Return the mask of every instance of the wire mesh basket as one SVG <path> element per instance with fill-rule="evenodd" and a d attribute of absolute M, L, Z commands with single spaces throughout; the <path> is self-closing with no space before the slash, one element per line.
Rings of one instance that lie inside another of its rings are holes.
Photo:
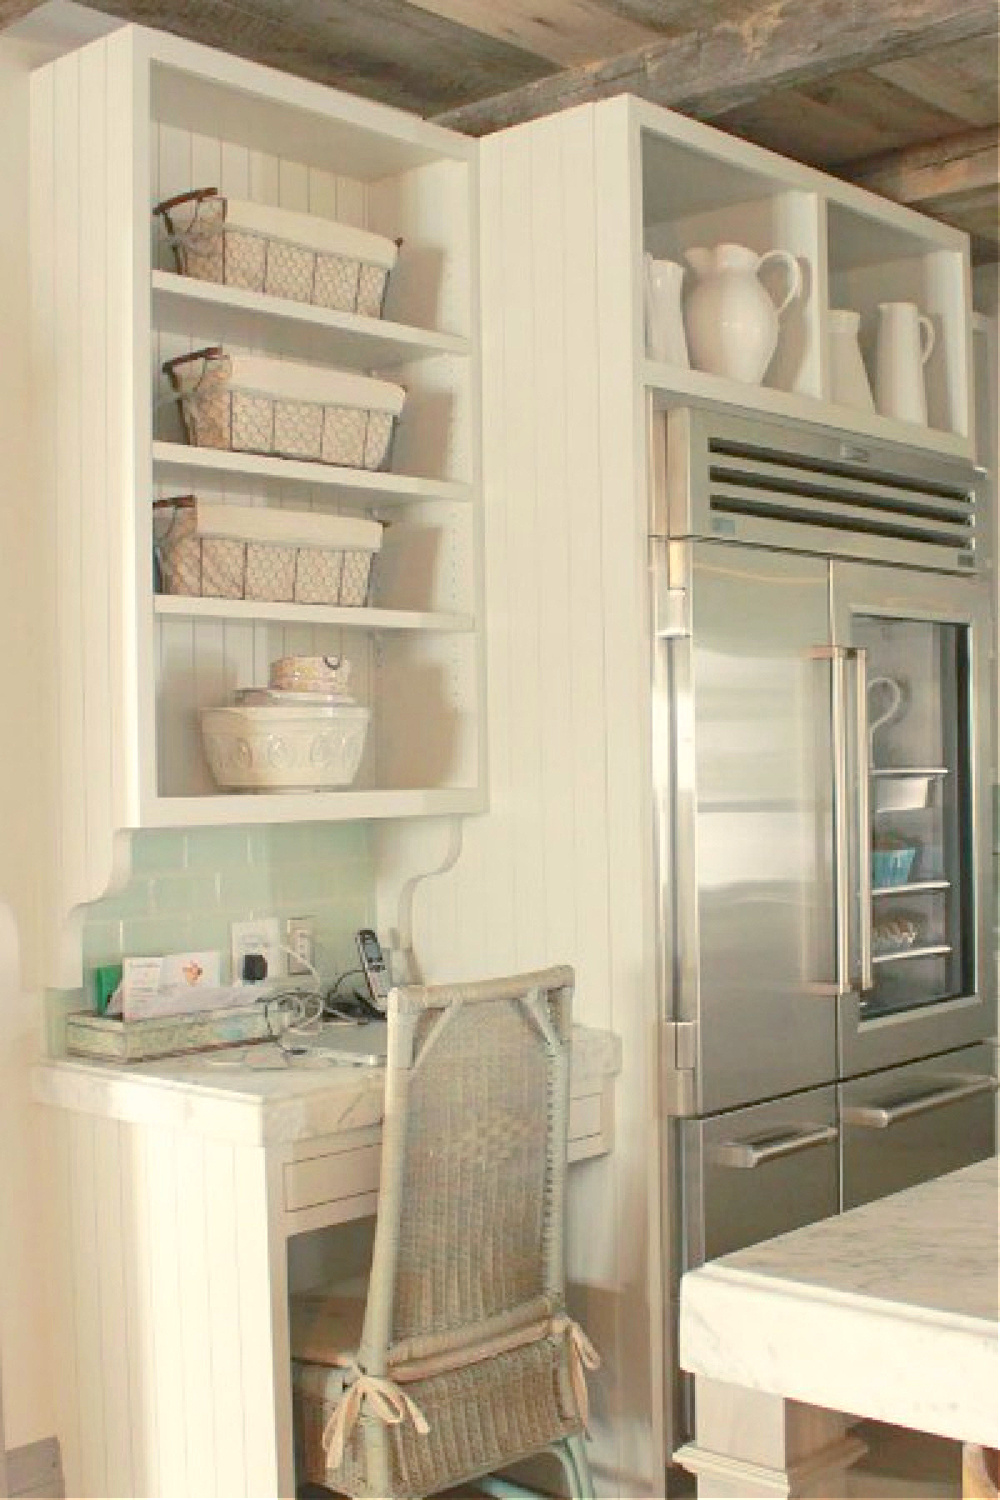
<path fill-rule="evenodd" d="M 157 204 L 152 212 L 163 221 L 179 272 L 183 275 L 331 309 L 375 317 L 382 314 L 389 275 L 396 261 L 399 242 L 355 227 L 311 215 L 230 198 L 211 186 L 173 196 Z"/>
<path fill-rule="evenodd" d="M 187 440 L 197 446 L 284 457 L 372 470 L 387 468 L 396 419 L 404 406 L 405 391 L 398 385 L 349 372 L 250 355 L 230 354 L 220 346 L 211 346 L 165 361 L 163 368 L 180 403 Z"/>
<path fill-rule="evenodd" d="M 361 518 L 277 510 L 205 501 L 191 494 L 154 501 L 154 534 L 160 591 L 177 595 L 357 607 L 367 604 L 373 557 L 381 545 L 383 524 Z"/>

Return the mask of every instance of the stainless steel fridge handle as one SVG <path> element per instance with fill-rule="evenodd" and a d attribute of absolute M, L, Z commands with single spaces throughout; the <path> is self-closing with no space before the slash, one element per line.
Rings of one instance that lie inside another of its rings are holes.
<path fill-rule="evenodd" d="M 886 1129 L 902 1121 L 980 1094 L 996 1091 L 1000 1085 L 995 1078 L 986 1076 L 973 1079 L 968 1082 L 941 1089 L 935 1089 L 899 1104 L 882 1106 L 876 1105 L 845 1106 L 840 1115 L 844 1123 L 872 1129 Z"/>
<path fill-rule="evenodd" d="M 871 763 L 867 698 L 867 651 L 862 648 L 848 648 L 847 653 L 855 663 L 855 695 L 857 778 L 856 811 L 859 931 L 860 988 L 863 993 L 874 987 L 873 956 L 873 927 L 872 908 L 870 787 Z"/>
<path fill-rule="evenodd" d="M 850 934 L 848 915 L 850 897 L 849 882 L 849 863 L 846 857 L 847 841 L 847 805 L 846 784 L 847 776 L 846 713 L 846 664 L 847 654 L 843 648 L 831 647 L 822 653 L 830 656 L 832 676 L 831 726 L 834 779 L 834 829 L 835 849 L 834 872 L 835 939 L 835 994 L 842 995 L 850 991 Z"/>
<path fill-rule="evenodd" d="M 834 1125 L 792 1132 L 761 1145 L 746 1141 L 726 1141 L 718 1143 L 709 1149 L 709 1154 L 713 1162 L 720 1166 L 738 1169 L 753 1169 L 769 1161 L 788 1156 L 803 1150 L 830 1143 L 838 1138 L 838 1131 Z"/>

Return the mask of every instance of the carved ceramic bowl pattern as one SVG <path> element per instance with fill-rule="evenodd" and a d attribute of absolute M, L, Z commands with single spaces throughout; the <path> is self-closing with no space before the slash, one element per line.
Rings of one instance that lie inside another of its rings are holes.
<path fill-rule="evenodd" d="M 268 707 L 207 709 L 202 714 L 203 742 L 213 777 L 222 788 L 238 790 L 319 790 L 349 785 L 357 775 L 366 739 L 370 711 L 355 704 L 290 710 Z"/>

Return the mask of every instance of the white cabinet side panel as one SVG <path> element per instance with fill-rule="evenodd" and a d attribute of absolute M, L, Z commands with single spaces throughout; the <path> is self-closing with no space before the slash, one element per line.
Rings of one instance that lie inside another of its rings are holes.
<path fill-rule="evenodd" d="M 660 1123 L 655 1084 L 658 1032 L 655 981 L 655 920 L 652 871 L 652 811 L 645 407 L 638 376 L 643 352 L 637 280 L 641 240 L 637 140 L 625 111 L 606 117 L 596 135 L 596 192 L 598 216 L 598 306 L 601 390 L 603 613 L 607 693 L 606 712 L 611 1027 L 622 1039 L 623 1069 L 617 1092 L 616 1138 L 618 1165 L 614 1211 L 619 1230 L 617 1361 L 626 1375 L 615 1420 L 623 1446 L 622 1464 L 626 1482 L 639 1482 L 654 1465 L 653 1483 L 663 1483 L 659 1407 L 654 1399 L 653 1372 L 661 1367 L 661 1332 L 657 1142 Z"/>
<path fill-rule="evenodd" d="M 85 827 L 87 792 L 83 758 L 86 661 L 80 622 L 82 603 L 81 555 L 84 520 L 81 506 L 82 368 L 79 246 L 81 229 L 80 161 L 77 146 L 80 117 L 79 59 L 73 54 L 55 63 L 54 132 L 54 189 L 51 231 L 54 239 L 54 322 L 58 340 L 48 403 L 52 418 L 48 436 L 54 447 L 56 535 L 56 596 L 58 711 L 57 732 L 63 785 L 70 791 L 61 810 L 63 829 L 61 875 L 71 902 L 80 899 L 86 888 Z"/>
<path fill-rule="evenodd" d="M 117 530 L 112 518 L 119 497 L 111 492 L 108 468 L 108 417 L 118 373 L 107 339 L 109 297 L 107 244 L 129 212 L 129 202 L 108 204 L 107 73 L 105 50 L 84 48 L 80 56 L 80 111 L 77 148 L 80 162 L 78 227 L 80 322 L 79 356 L 80 436 L 80 549 L 73 559 L 79 575 L 82 713 L 82 735 L 84 834 L 88 870 L 110 869 L 113 820 L 111 768 L 111 583 L 118 557 L 111 544 Z"/>

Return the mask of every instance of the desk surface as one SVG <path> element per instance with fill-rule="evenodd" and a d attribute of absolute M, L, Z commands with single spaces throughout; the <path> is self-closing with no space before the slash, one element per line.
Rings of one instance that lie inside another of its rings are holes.
<path fill-rule="evenodd" d="M 738 1386 L 951 1437 L 998 1446 L 998 1162 L 995 1158 L 711 1262 L 683 1276 L 681 1295 L 681 1365 L 689 1371 Z"/>
<path fill-rule="evenodd" d="M 66 1057 L 42 1063 L 33 1072 L 33 1089 L 36 1100 L 65 1109 L 137 1123 L 183 1126 L 192 1132 L 245 1145 L 270 1144 L 379 1124 L 383 1114 L 384 1069 L 306 1060 L 285 1061 L 274 1045 L 263 1043 L 130 1065 Z M 613 1033 L 575 1025 L 572 1044 L 571 1093 L 577 1096 L 596 1080 L 621 1070 L 621 1042 Z"/>

